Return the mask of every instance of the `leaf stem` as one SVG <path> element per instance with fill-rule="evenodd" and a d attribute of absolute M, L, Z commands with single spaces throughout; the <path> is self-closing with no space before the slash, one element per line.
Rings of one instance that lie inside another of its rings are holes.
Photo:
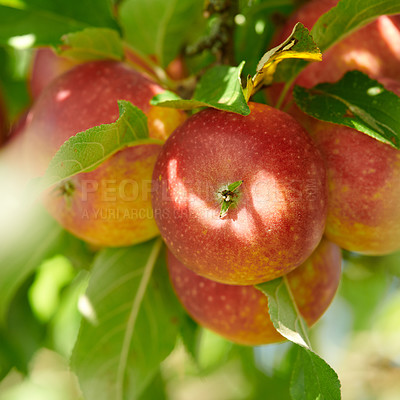
<path fill-rule="evenodd" d="M 124 44 L 125 56 L 125 62 L 133 66 L 138 70 L 148 75 L 152 78 L 158 81 L 161 85 L 175 91 L 176 86 L 176 82 L 169 78 L 165 70 L 147 56 L 135 48 L 134 48 L 125 42 Z M 137 61 L 133 60 L 137 57 Z M 131 57 L 128 57 L 130 53 Z"/>
<path fill-rule="evenodd" d="M 285 99 L 288 92 L 292 86 L 293 83 L 297 75 L 296 76 L 291 78 L 288 82 L 285 82 L 285 84 L 281 92 L 277 102 L 275 105 L 276 108 L 281 109 L 283 103 Z"/>

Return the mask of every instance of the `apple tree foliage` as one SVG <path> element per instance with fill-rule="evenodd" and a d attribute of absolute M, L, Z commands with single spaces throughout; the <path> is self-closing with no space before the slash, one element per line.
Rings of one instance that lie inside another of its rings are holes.
<path fill-rule="evenodd" d="M 198 379 L 223 379 L 218 373 L 228 374 L 240 386 L 235 393 L 221 398 L 248 399 L 341 399 L 341 366 L 336 373 L 330 364 L 340 365 L 340 360 L 324 348 L 324 328 L 308 329 L 299 312 L 284 278 L 256 285 L 268 298 L 271 318 L 276 329 L 292 343 L 256 348 L 236 346 L 203 331 L 182 309 L 170 286 L 165 266 L 165 249 L 160 237 L 136 246 L 114 249 L 94 249 L 65 231 L 43 211 L 36 201 L 40 191 L 77 173 L 92 170 L 108 157 L 124 147 L 155 142 L 148 137 L 146 116 L 128 102 L 120 101 L 120 118 L 114 123 L 92 128 L 71 138 L 57 152 L 43 178 L 20 190 L 22 200 L 17 206 L 7 197 L 12 188 L 2 185 L 0 220 L 0 375 L 0 399 L 23 398 L 24 390 L 35 390 L 34 377 L 41 369 L 39 357 L 47 350 L 72 375 L 67 386 L 41 388 L 44 398 L 97 400 L 172 399 L 182 381 Z M 393 0 L 341 0 L 337 6 L 319 19 L 310 33 L 299 24 L 285 44 L 286 53 L 277 48 L 266 52 L 274 32 L 276 20 L 289 14 L 299 4 L 293 0 L 242 0 L 236 1 L 166 0 L 0 0 L 0 84 L 12 121 L 30 104 L 26 83 L 32 49 L 37 46 L 53 46 L 64 56 L 80 60 L 123 59 L 125 47 L 132 50 L 151 66 L 153 76 L 168 90 L 152 99 L 154 105 L 184 109 L 193 112 L 202 107 L 212 107 L 245 115 L 249 113 L 248 98 L 266 102 L 260 87 L 265 84 L 285 81 L 289 86 L 308 61 L 318 62 L 323 52 L 346 35 L 380 15 L 400 13 L 400 3 Z M 334 84 L 321 84 L 309 89 L 294 87 L 294 99 L 303 111 L 319 119 L 352 127 L 400 149 L 400 98 L 363 74 L 354 70 Z M 348 339 L 363 331 L 388 332 L 398 317 L 396 329 L 400 333 L 399 298 L 400 254 L 370 257 L 344 252 L 344 267 L 341 287 L 333 306 L 331 326 L 344 325 Z M 176 57 L 184 57 L 189 77 L 177 82 L 169 78 L 164 70 Z M 392 373 L 399 374 L 400 360 L 389 360 L 390 352 L 381 351 L 381 360 Z M 14 375 L 19 377 L 20 384 L 13 386 L 6 382 Z M 347 347 L 339 330 L 336 347 Z M 5 175 L 0 168 L 1 183 Z"/>

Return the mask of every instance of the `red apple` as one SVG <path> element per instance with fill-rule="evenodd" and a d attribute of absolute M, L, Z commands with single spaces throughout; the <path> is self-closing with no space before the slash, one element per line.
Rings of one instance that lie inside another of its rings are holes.
<path fill-rule="evenodd" d="M 326 228 L 326 236 L 335 243 L 348 250 L 374 255 L 386 254 L 400 249 L 400 151 L 393 148 L 349 127 L 313 120 L 309 127 L 310 132 L 314 138 L 326 161 L 328 173 L 329 192 L 328 201 L 328 214 Z M 389 89 L 400 95 L 400 84 L 387 79 L 382 79 L 382 83 Z"/>
<path fill-rule="evenodd" d="M 334 82 L 340 79 L 347 71 L 355 69 L 362 71 L 374 79 L 383 76 L 395 79 L 399 79 L 400 57 L 400 15 L 393 16 L 381 16 L 366 26 L 352 33 L 323 53 L 323 61 L 311 63 L 300 73 L 294 84 L 309 88 L 323 82 Z M 311 0 L 294 13 L 274 41 L 275 44 L 279 44 L 289 36 L 295 24 L 300 21 L 310 30 L 321 15 L 328 11 L 337 4 L 337 0 Z M 282 85 L 274 85 L 267 91 L 273 103 L 278 99 Z"/>
<path fill-rule="evenodd" d="M 98 125 L 114 122 L 119 116 L 117 101 L 121 99 L 127 100 L 143 110 L 148 117 L 149 133 L 151 137 L 164 140 L 186 118 L 181 111 L 150 106 L 149 101 L 156 94 L 162 92 L 162 88 L 139 73 L 121 63 L 110 61 L 98 61 L 79 65 L 57 78 L 42 92 L 28 115 L 27 132 L 29 147 L 32 151 L 34 167 L 39 173 L 43 173 L 49 161 L 64 141 L 79 132 Z M 46 204 L 50 212 L 65 228 L 81 238 L 97 246 L 118 246 L 129 245 L 146 240 L 158 234 L 157 227 L 152 216 L 150 188 L 153 167 L 162 145 L 142 145 L 127 148 L 114 155 L 92 172 L 78 174 L 50 193 L 46 198 Z"/>
<path fill-rule="evenodd" d="M 179 81 L 177 80 L 182 80 L 188 77 L 189 73 L 183 56 L 179 56 L 170 62 L 166 69 L 166 71 L 169 77 L 174 80 Z"/>
<path fill-rule="evenodd" d="M 269 317 L 267 296 L 253 286 L 241 286 L 221 284 L 198 275 L 186 268 L 172 253 L 168 251 L 168 265 L 171 281 L 178 298 L 190 315 L 201 325 L 236 343 L 247 345 L 259 345 L 281 341 L 285 339 L 275 330 Z M 328 307 L 334 296 L 340 280 L 341 266 L 341 255 L 340 248 L 327 240 L 323 239 L 311 257 L 300 266 L 286 276 L 289 287 L 300 312 L 310 327 L 318 320 Z"/>
<path fill-rule="evenodd" d="M 326 231 L 327 237 L 344 248 L 369 254 L 385 254 L 400 249 L 400 218 L 400 187 L 399 183 L 400 172 L 398 151 L 350 128 L 317 121 L 301 112 L 297 107 L 292 106 L 288 111 L 313 134 L 326 160 L 328 169 L 329 195 L 328 217 Z M 399 79 L 400 57 L 400 15 L 382 16 L 361 29 L 352 33 L 323 54 L 323 62 L 309 64 L 294 82 L 300 86 L 311 87 L 322 82 L 334 82 L 340 79 L 344 73 L 352 69 L 359 69 L 374 78 L 390 80 L 392 90 L 396 90 L 392 80 Z M 276 41 L 281 41 L 288 36 L 295 23 L 299 21 L 310 29 L 321 15 L 337 4 L 337 0 L 312 0 L 299 9 L 290 19 Z M 276 100 L 279 95 L 279 85 L 273 85 L 269 90 L 269 95 Z"/>
<path fill-rule="evenodd" d="M 58 76 L 80 63 L 78 60 L 74 60 L 57 55 L 54 50 L 49 47 L 43 47 L 41 48 L 37 48 L 34 55 L 31 67 L 29 86 L 30 86 L 30 91 L 33 99 L 37 99 L 40 94 L 46 86 L 47 86 Z"/>
<path fill-rule="evenodd" d="M 305 261 L 319 243 L 324 229 L 326 216 L 326 172 L 319 153 L 306 133 L 298 123 L 286 113 L 262 104 L 250 103 L 251 114 L 246 116 L 210 109 L 204 110 L 191 117 L 169 137 L 158 158 L 153 174 L 153 206 L 156 220 L 162 235 L 168 246 L 178 259 L 198 274 L 223 283 L 242 285 L 255 284 L 284 275 Z M 220 217 L 221 203 L 224 197 L 233 204 L 224 217 Z M 233 193 L 229 193 L 227 186 L 240 181 L 244 181 Z"/>

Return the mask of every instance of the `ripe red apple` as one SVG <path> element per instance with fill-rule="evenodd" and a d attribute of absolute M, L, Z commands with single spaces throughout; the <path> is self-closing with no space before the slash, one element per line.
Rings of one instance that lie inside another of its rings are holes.
<path fill-rule="evenodd" d="M 369 137 L 350 128 L 317 121 L 301 112 L 297 107 L 293 106 L 287 111 L 292 115 L 315 136 L 318 145 L 327 160 L 329 189 L 329 200 L 326 233 L 327 237 L 344 248 L 369 254 L 385 254 L 400 249 L 400 217 L 399 152 Z M 352 69 L 361 70 L 373 78 L 398 79 L 400 63 L 400 15 L 382 16 L 361 29 L 352 33 L 323 54 L 323 62 L 312 63 L 302 71 L 295 83 L 301 86 L 310 87 L 322 82 L 334 82 L 340 79 L 344 73 Z M 321 15 L 337 4 L 337 0 L 312 0 L 299 9 L 290 19 L 276 41 L 281 41 L 289 35 L 295 23 L 299 21 L 310 29 Z M 281 86 L 273 85 L 269 90 L 272 99 L 277 100 Z M 391 89 L 395 90 L 395 84 L 391 81 Z"/>
<path fill-rule="evenodd" d="M 32 108 L 27 119 L 27 136 L 32 155 L 34 167 L 39 173 L 43 173 L 51 158 L 65 140 L 79 132 L 98 125 L 114 122 L 119 116 L 117 100 L 127 100 L 143 110 L 148 117 L 149 133 L 151 137 L 164 140 L 185 118 L 181 111 L 150 106 L 149 102 L 152 97 L 163 90 L 160 86 L 123 64 L 111 61 L 98 61 L 79 65 L 52 81 L 43 91 Z M 119 246 L 128 245 L 144 241 L 158 234 L 157 227 L 152 216 L 150 188 L 153 167 L 162 145 L 142 145 L 127 148 L 114 155 L 92 172 L 78 174 L 50 193 L 46 198 L 46 204 L 49 211 L 65 228 L 81 238 L 97 246 Z"/>
<path fill-rule="evenodd" d="M 324 157 L 327 164 L 329 189 L 328 204 L 328 214 L 326 228 L 326 236 L 344 249 L 374 255 L 386 254 L 400 249 L 400 151 L 393 148 L 351 128 L 321 121 L 313 120 L 310 124 L 309 129 Z M 382 79 L 382 83 L 389 89 L 400 95 L 400 83 L 386 79 Z"/>
<path fill-rule="evenodd" d="M 184 59 L 183 56 L 179 56 L 170 62 L 166 69 L 166 71 L 169 77 L 174 80 L 181 80 L 188 77 L 189 73 Z"/>
<path fill-rule="evenodd" d="M 81 62 L 57 55 L 54 50 L 49 47 L 36 48 L 31 67 L 29 85 L 32 98 L 37 99 L 43 89 L 47 86 L 58 76 L 64 73 Z"/>
<path fill-rule="evenodd" d="M 45 87 L 49 85 L 52 80 L 77 65 L 83 63 L 81 60 L 69 58 L 59 55 L 51 47 L 40 47 L 35 50 L 30 70 L 29 88 L 33 99 L 37 98 Z M 152 66 L 142 57 L 136 53 L 130 48 L 124 47 L 124 56 L 127 63 L 131 65 L 134 69 L 143 73 L 150 79 L 156 80 L 157 76 Z M 167 73 L 174 79 L 183 79 L 184 67 L 181 59 L 177 58 L 168 66 Z M 156 60 L 152 61 L 156 64 Z"/>
<path fill-rule="evenodd" d="M 153 173 L 153 205 L 156 221 L 162 235 L 168 246 L 178 259 L 198 274 L 223 283 L 242 285 L 255 284 L 284 275 L 305 261 L 319 243 L 324 229 L 326 216 L 326 173 L 321 156 L 306 133 L 296 121 L 286 113 L 262 104 L 250 103 L 251 114 L 246 116 L 210 109 L 204 110 L 191 117 L 169 137 L 159 156 Z M 224 217 L 220 217 L 221 203 L 232 204 Z M 241 185 L 236 190 L 228 190 L 228 186 L 241 181 Z"/>
<path fill-rule="evenodd" d="M 178 298 L 190 315 L 201 325 L 236 343 L 247 345 L 260 345 L 281 341 L 285 339 L 275 330 L 269 316 L 267 296 L 253 286 L 241 286 L 221 284 L 198 275 L 186 268 L 172 253 L 168 251 L 168 267 L 171 281 Z M 328 307 L 334 296 L 340 280 L 341 266 L 341 252 L 339 247 L 324 238 L 313 254 L 300 266 L 286 276 L 287 281 L 300 312 L 309 326 L 313 325 L 322 315 Z"/>
<path fill-rule="evenodd" d="M 352 33 L 323 53 L 323 61 L 310 63 L 300 74 L 294 83 L 308 88 L 323 82 L 334 82 L 340 79 L 347 71 L 355 69 L 362 71 L 375 79 L 382 76 L 394 79 L 399 79 L 400 51 L 400 15 L 393 16 L 381 16 L 366 26 Z M 311 0 L 305 4 L 292 15 L 274 41 L 276 45 L 285 40 L 290 34 L 295 24 L 300 21 L 310 30 L 321 15 L 328 11 L 337 4 L 338 0 Z M 267 91 L 274 105 L 277 100 L 283 85 L 274 85 Z M 295 109 L 296 117 L 298 116 Z"/>

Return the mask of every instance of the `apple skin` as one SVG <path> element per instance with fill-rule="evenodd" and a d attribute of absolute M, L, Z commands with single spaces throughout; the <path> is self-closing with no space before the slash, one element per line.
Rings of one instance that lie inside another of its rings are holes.
<path fill-rule="evenodd" d="M 160 145 L 140 145 L 129 151 L 124 150 L 117 153 L 103 163 L 93 171 L 76 175 L 70 179 L 68 184 L 73 186 L 73 196 L 60 196 L 58 191 L 52 192 L 44 199 L 46 208 L 59 222 L 66 229 L 90 243 L 96 246 L 125 246 L 145 241 L 159 234 L 154 220 L 151 205 L 151 180 L 154 165 L 161 147 Z M 65 186 L 58 190 L 64 190 Z"/>
<path fill-rule="evenodd" d="M 160 86 L 123 63 L 112 61 L 96 61 L 77 65 L 51 82 L 42 93 L 32 107 L 27 118 L 27 128 L 35 146 L 38 150 L 35 155 L 35 162 L 41 174 L 45 171 L 50 160 L 62 144 L 69 138 L 77 133 L 98 125 L 111 123 L 117 120 L 119 116 L 117 100 L 127 100 L 142 110 L 147 116 L 150 137 L 165 140 L 174 129 L 185 120 L 185 114 L 180 111 L 152 106 L 148 104 L 153 96 L 163 91 Z"/>
<path fill-rule="evenodd" d="M 31 95 L 34 100 L 38 98 L 43 89 L 49 85 L 54 79 L 80 63 L 80 61 L 71 59 L 57 55 L 53 49 L 49 47 L 42 47 L 36 49 L 31 66 L 30 72 L 29 87 Z"/>
<path fill-rule="evenodd" d="M 64 141 L 79 132 L 101 124 L 113 123 L 119 116 L 117 101 L 121 99 L 130 101 L 147 115 L 150 137 L 165 140 L 168 136 L 185 118 L 185 114 L 180 111 L 149 106 L 149 101 L 154 95 L 163 91 L 161 87 L 122 63 L 111 61 L 97 61 L 78 65 L 52 81 L 43 91 L 28 114 L 26 131 L 27 145 L 32 151 L 32 168 L 38 175 L 44 172 L 50 160 Z M 159 145 L 141 145 L 126 148 L 114 155 L 92 172 L 78 174 L 62 185 L 49 192 L 45 199 L 46 208 L 62 226 L 77 236 L 96 246 L 126 246 L 144 241 L 159 234 L 152 214 L 150 188 L 153 167 L 162 144 Z"/>
<path fill-rule="evenodd" d="M 268 344 L 285 340 L 274 328 L 269 316 L 267 296 L 253 286 L 244 286 L 228 285 L 216 282 L 200 276 L 186 268 L 169 250 L 167 256 L 170 279 L 179 300 L 190 315 L 201 325 L 219 334 L 229 340 L 244 345 L 257 345 Z M 333 299 L 339 284 L 341 273 L 341 252 L 339 247 L 323 238 L 321 243 L 310 257 L 300 266 L 285 276 L 300 312 L 309 326 L 313 325 L 324 313 Z"/>
<path fill-rule="evenodd" d="M 383 76 L 394 79 L 399 79 L 400 51 L 400 14 L 391 16 L 382 16 L 360 29 L 352 33 L 323 53 L 323 61 L 310 63 L 297 77 L 295 84 L 309 88 L 323 82 L 335 82 L 341 78 L 345 72 L 356 69 L 368 74 L 373 79 Z M 298 9 L 290 18 L 274 41 L 274 46 L 282 43 L 290 34 L 295 24 L 300 21 L 310 30 L 321 15 L 337 5 L 337 0 L 311 0 Z M 277 84 L 266 90 L 272 104 L 276 103 L 283 85 Z M 297 119 L 299 110 L 291 110 Z"/>
<path fill-rule="evenodd" d="M 82 60 L 69 58 L 58 55 L 51 47 L 41 47 L 36 49 L 33 58 L 30 69 L 29 88 L 32 98 L 36 100 L 45 87 L 49 85 L 55 78 L 79 64 L 85 63 Z M 136 53 L 131 48 L 125 47 L 124 52 L 126 63 L 130 64 L 135 70 L 139 71 L 145 75 L 151 80 L 157 80 L 157 75 L 152 65 L 148 63 L 145 59 Z M 179 80 L 187 77 L 187 73 L 183 59 L 179 56 L 169 64 L 166 70 L 167 74 L 174 80 Z M 152 60 L 155 65 L 157 65 L 156 60 Z"/>
<path fill-rule="evenodd" d="M 309 131 L 323 155 L 327 165 L 329 189 L 328 204 L 328 214 L 325 233 L 328 238 L 343 248 L 348 250 L 371 255 L 384 255 L 400 249 L 400 151 L 365 134 L 348 127 L 320 121 L 313 120 L 309 127 Z M 388 89 L 400 96 L 400 83 L 384 78 L 380 80 Z"/>
<path fill-rule="evenodd" d="M 322 158 L 306 133 L 296 121 L 286 113 L 262 104 L 250 103 L 251 114 L 246 116 L 210 109 L 204 110 L 191 117 L 170 136 L 158 158 L 153 175 L 153 210 L 162 236 L 170 249 L 181 262 L 198 274 L 222 283 L 241 285 L 257 284 L 284 275 L 305 261 L 320 242 L 324 229 L 326 216 L 326 173 Z M 244 182 L 239 188 L 237 207 L 231 207 L 224 218 L 219 217 L 221 207 L 217 199 L 217 194 L 223 186 L 240 180 Z"/>
<path fill-rule="evenodd" d="M 182 80 L 188 77 L 189 73 L 183 56 L 179 56 L 170 62 L 166 69 L 168 76 L 172 79 L 176 81 Z"/>

